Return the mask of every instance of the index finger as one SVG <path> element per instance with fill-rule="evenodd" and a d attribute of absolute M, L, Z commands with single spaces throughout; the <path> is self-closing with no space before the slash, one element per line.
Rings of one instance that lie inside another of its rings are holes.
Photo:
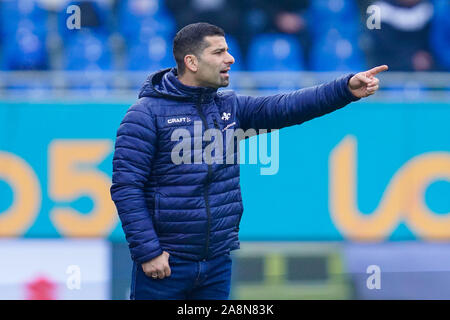
<path fill-rule="evenodd" d="M 388 70 L 388 66 L 386 65 L 380 65 L 382 66 L 378 66 L 373 68 L 368 71 L 369 74 L 374 76 L 375 75 L 381 72 Z"/>

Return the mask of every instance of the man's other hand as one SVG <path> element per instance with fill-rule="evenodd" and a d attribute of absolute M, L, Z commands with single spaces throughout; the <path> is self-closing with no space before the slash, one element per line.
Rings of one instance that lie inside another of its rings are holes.
<path fill-rule="evenodd" d="M 171 275 L 171 271 L 168 260 L 169 256 L 169 252 L 163 251 L 163 253 L 157 257 L 153 258 L 153 259 L 143 263 L 141 265 L 144 272 L 147 276 L 152 278 L 154 279 L 158 279 L 156 278 L 162 279 Z"/>
<path fill-rule="evenodd" d="M 383 66 L 378 66 L 371 69 L 367 71 L 358 73 L 353 76 L 348 82 L 348 86 L 350 90 L 355 97 L 362 98 L 367 97 L 375 93 L 379 88 L 379 79 L 375 77 L 378 73 L 388 70 L 388 65 L 381 65 Z"/>

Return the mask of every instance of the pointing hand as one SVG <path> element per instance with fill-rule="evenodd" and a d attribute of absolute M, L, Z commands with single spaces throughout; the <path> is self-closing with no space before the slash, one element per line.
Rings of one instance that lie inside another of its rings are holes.
<path fill-rule="evenodd" d="M 371 69 L 367 71 L 358 73 L 353 76 L 348 82 L 348 86 L 350 90 L 354 96 L 360 98 L 367 97 L 375 93 L 379 88 L 379 79 L 374 76 L 379 73 L 388 70 L 388 66 L 383 64 L 382 66 L 378 66 Z"/>

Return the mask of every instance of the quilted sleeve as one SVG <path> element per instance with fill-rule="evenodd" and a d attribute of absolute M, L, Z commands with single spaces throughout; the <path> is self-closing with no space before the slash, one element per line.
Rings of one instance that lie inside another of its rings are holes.
<path fill-rule="evenodd" d="M 299 90 L 286 94 L 281 94 L 259 97 L 241 96 L 237 96 L 238 101 L 237 114 L 241 129 L 246 130 L 251 128 L 256 130 L 263 129 L 278 129 L 301 123 L 326 114 L 343 107 L 353 101 L 359 100 L 350 91 L 348 87 L 348 81 L 354 74 L 349 74 L 328 83 Z"/>
<path fill-rule="evenodd" d="M 144 186 L 149 176 L 153 159 L 155 155 L 156 137 L 154 117 L 144 105 L 137 103 L 129 108 L 122 121 L 117 132 L 113 162 L 112 185 L 110 189 L 112 199 L 116 206 L 129 247 L 132 259 L 138 263 L 142 263 L 150 260 L 162 253 L 157 235 L 154 229 L 152 219 L 147 207 L 144 194 Z"/>

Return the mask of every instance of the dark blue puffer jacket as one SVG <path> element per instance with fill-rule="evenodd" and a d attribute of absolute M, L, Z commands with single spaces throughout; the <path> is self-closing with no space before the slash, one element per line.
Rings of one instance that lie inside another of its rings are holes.
<path fill-rule="evenodd" d="M 111 191 L 112 198 L 115 203 L 130 250 L 132 259 L 141 264 L 161 254 L 163 250 L 180 257 L 193 260 L 210 259 L 239 248 L 238 231 L 243 209 L 239 180 L 239 164 L 213 163 L 190 163 L 175 164 L 171 158 L 171 151 L 180 142 L 171 140 L 171 134 L 176 129 L 185 128 L 194 137 L 194 121 L 201 121 L 202 132 L 207 128 L 226 129 L 277 129 L 301 123 L 336 110 L 357 99 L 351 93 L 348 88 L 349 75 L 326 84 L 284 94 L 262 97 L 238 96 L 232 91 L 218 91 L 212 88 L 190 87 L 182 84 L 177 78 L 175 69 L 165 69 L 149 76 L 140 93 L 138 101 L 129 108 L 118 129 L 113 160 L 113 171 Z M 208 143 L 203 141 L 199 144 L 195 142 L 198 152 L 203 152 Z M 224 155 L 228 152 L 224 142 Z"/>

